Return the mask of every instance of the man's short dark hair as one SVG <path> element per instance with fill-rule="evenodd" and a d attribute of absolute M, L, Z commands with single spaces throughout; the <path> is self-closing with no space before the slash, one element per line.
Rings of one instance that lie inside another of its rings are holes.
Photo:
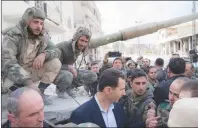
<path fill-rule="evenodd" d="M 170 60 L 168 66 L 169 70 L 174 74 L 183 74 L 185 71 L 185 63 L 184 59 L 180 58 L 174 58 Z"/>
<path fill-rule="evenodd" d="M 131 81 L 132 83 L 134 79 L 140 77 L 147 77 L 145 72 L 143 70 L 139 69 L 137 69 L 133 70 L 133 72 L 131 74 Z"/>
<path fill-rule="evenodd" d="M 115 64 L 113 63 L 117 60 L 120 60 L 122 63 L 122 58 L 118 57 L 114 59 L 112 64 Z"/>
<path fill-rule="evenodd" d="M 146 73 L 147 75 L 150 71 L 150 69 L 155 68 L 157 67 L 154 66 L 149 66 L 147 71 L 146 69 Z"/>
<path fill-rule="evenodd" d="M 157 58 L 155 62 L 155 64 L 159 66 L 163 66 L 164 64 L 164 60 L 161 58 Z"/>
<path fill-rule="evenodd" d="M 198 80 L 191 80 L 185 83 L 184 84 L 181 88 L 181 91 L 189 91 L 191 93 L 191 97 L 198 97 Z"/>
<path fill-rule="evenodd" d="M 100 92 L 103 91 L 104 88 L 108 86 L 116 88 L 118 86 L 118 82 L 119 78 L 125 79 L 124 74 L 119 70 L 114 68 L 110 68 L 105 70 L 101 73 L 101 75 L 99 79 L 99 88 L 98 88 Z"/>
<path fill-rule="evenodd" d="M 91 62 L 91 67 L 97 64 L 100 64 L 96 62 Z"/>

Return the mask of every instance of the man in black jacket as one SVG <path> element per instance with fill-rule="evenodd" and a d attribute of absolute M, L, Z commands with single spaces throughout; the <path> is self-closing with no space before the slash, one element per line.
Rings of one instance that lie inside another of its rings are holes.
<path fill-rule="evenodd" d="M 156 72 L 157 78 L 157 80 L 160 82 L 164 81 L 165 79 L 166 81 L 166 76 L 167 78 L 165 71 L 164 69 L 163 71 L 164 61 L 162 58 L 157 58 L 155 62 L 155 66 L 157 69 L 157 74 Z"/>
<path fill-rule="evenodd" d="M 173 81 L 179 77 L 184 77 L 183 75 L 185 71 L 185 63 L 184 59 L 180 58 L 174 58 L 172 59 L 171 59 L 168 65 L 168 80 L 160 83 L 161 84 L 157 87 L 156 88 L 154 92 L 154 98 L 157 106 L 162 102 L 165 100 L 168 100 L 169 88 Z"/>

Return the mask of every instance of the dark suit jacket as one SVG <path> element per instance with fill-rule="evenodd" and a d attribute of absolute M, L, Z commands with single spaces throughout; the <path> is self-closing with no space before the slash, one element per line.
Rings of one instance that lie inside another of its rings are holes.
<path fill-rule="evenodd" d="M 154 98 L 157 106 L 162 102 L 165 100 L 168 100 L 169 90 L 170 86 L 174 80 L 178 78 L 179 77 L 185 77 L 182 75 L 178 76 L 175 76 L 170 78 L 166 81 L 164 83 L 164 81 L 160 83 L 160 85 L 155 88 L 154 94 Z"/>
<path fill-rule="evenodd" d="M 75 123 L 76 124 L 84 123 L 89 122 L 93 123 L 101 127 L 106 127 L 105 123 L 103 119 L 102 114 L 98 105 L 94 97 L 93 98 L 80 106 L 75 110 L 72 113 L 70 118 L 71 122 Z M 114 106 L 113 112 L 116 120 L 117 126 L 118 127 L 123 127 L 125 123 L 125 116 L 124 111 L 122 107 L 119 103 L 115 103 Z"/>

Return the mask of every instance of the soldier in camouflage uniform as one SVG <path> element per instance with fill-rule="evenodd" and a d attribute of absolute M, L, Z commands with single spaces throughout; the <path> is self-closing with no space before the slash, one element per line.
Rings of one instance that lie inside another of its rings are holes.
<path fill-rule="evenodd" d="M 131 78 L 131 83 L 132 91 L 121 98 L 119 102 L 123 105 L 123 107 L 128 119 L 127 121 L 127 125 L 131 124 L 132 123 L 138 123 L 142 122 L 144 124 L 147 118 L 147 112 L 150 106 L 149 104 L 154 104 L 153 95 L 151 90 L 149 88 L 148 90 L 147 83 L 148 81 L 146 75 L 143 71 L 139 69 L 135 69 L 133 73 L 132 71 Z"/>
<path fill-rule="evenodd" d="M 39 89 L 43 97 L 45 104 L 52 104 L 52 100 L 45 96 L 44 93 L 45 89 L 52 83 L 55 81 L 56 86 L 64 86 L 63 84 L 59 84 L 62 78 L 55 79 L 60 70 L 61 66 L 61 62 L 58 58 L 60 54 L 58 48 L 51 42 L 50 37 L 44 27 L 45 13 L 39 9 L 35 7 L 27 9 L 23 15 L 21 20 L 16 26 L 8 28 L 3 31 L 3 36 L 4 34 L 2 45 L 2 61 L 3 83 L 3 87 L 9 88 L 12 91 L 19 87 L 25 86 L 29 86 L 34 88 Z M 34 82 L 40 81 L 38 88 Z"/>
<path fill-rule="evenodd" d="M 159 80 L 158 82 L 157 77 L 156 73 L 157 71 L 156 67 L 152 66 L 151 65 L 148 69 L 147 76 L 148 74 L 148 86 L 152 91 L 153 93 L 155 89 L 159 84 Z"/>
<path fill-rule="evenodd" d="M 184 83 L 189 81 L 191 80 L 185 77 L 180 77 L 176 79 L 171 85 L 169 91 L 169 100 L 167 101 L 162 102 L 164 103 L 159 104 L 158 108 L 157 109 L 157 116 L 160 116 L 160 120 L 158 122 L 158 126 L 161 127 L 167 127 L 168 117 L 169 119 L 169 114 L 171 110 L 173 105 L 179 98 L 179 96 L 180 90 Z"/>
<path fill-rule="evenodd" d="M 56 91 L 60 91 L 60 90 L 64 92 L 66 90 L 69 95 L 74 96 L 76 96 L 72 93 L 71 88 L 72 90 L 74 86 L 77 87 L 82 85 L 86 85 L 87 86 L 93 83 L 97 80 L 97 74 L 89 70 L 79 70 L 79 68 L 76 70 L 73 66 L 78 57 L 78 56 L 82 54 L 82 60 L 88 53 L 88 47 L 90 40 L 92 34 L 91 33 L 87 28 L 83 27 L 79 27 L 76 32 L 73 36 L 72 40 L 68 41 L 64 41 L 58 44 L 57 45 L 61 54 L 59 58 L 62 64 L 62 67 L 60 73 L 57 77 L 57 78 L 62 77 L 64 77 L 64 80 L 60 83 L 65 85 L 67 86 L 61 86 L 65 88 L 62 88 Z M 73 85 L 72 83 L 73 81 Z"/>

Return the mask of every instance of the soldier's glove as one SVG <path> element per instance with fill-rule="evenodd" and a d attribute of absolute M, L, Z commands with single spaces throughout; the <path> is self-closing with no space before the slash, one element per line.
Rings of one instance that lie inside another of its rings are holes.
<path fill-rule="evenodd" d="M 38 55 L 35 59 L 33 63 L 33 68 L 37 70 L 38 70 L 42 68 L 45 60 L 46 54 L 44 53 L 42 53 Z"/>

